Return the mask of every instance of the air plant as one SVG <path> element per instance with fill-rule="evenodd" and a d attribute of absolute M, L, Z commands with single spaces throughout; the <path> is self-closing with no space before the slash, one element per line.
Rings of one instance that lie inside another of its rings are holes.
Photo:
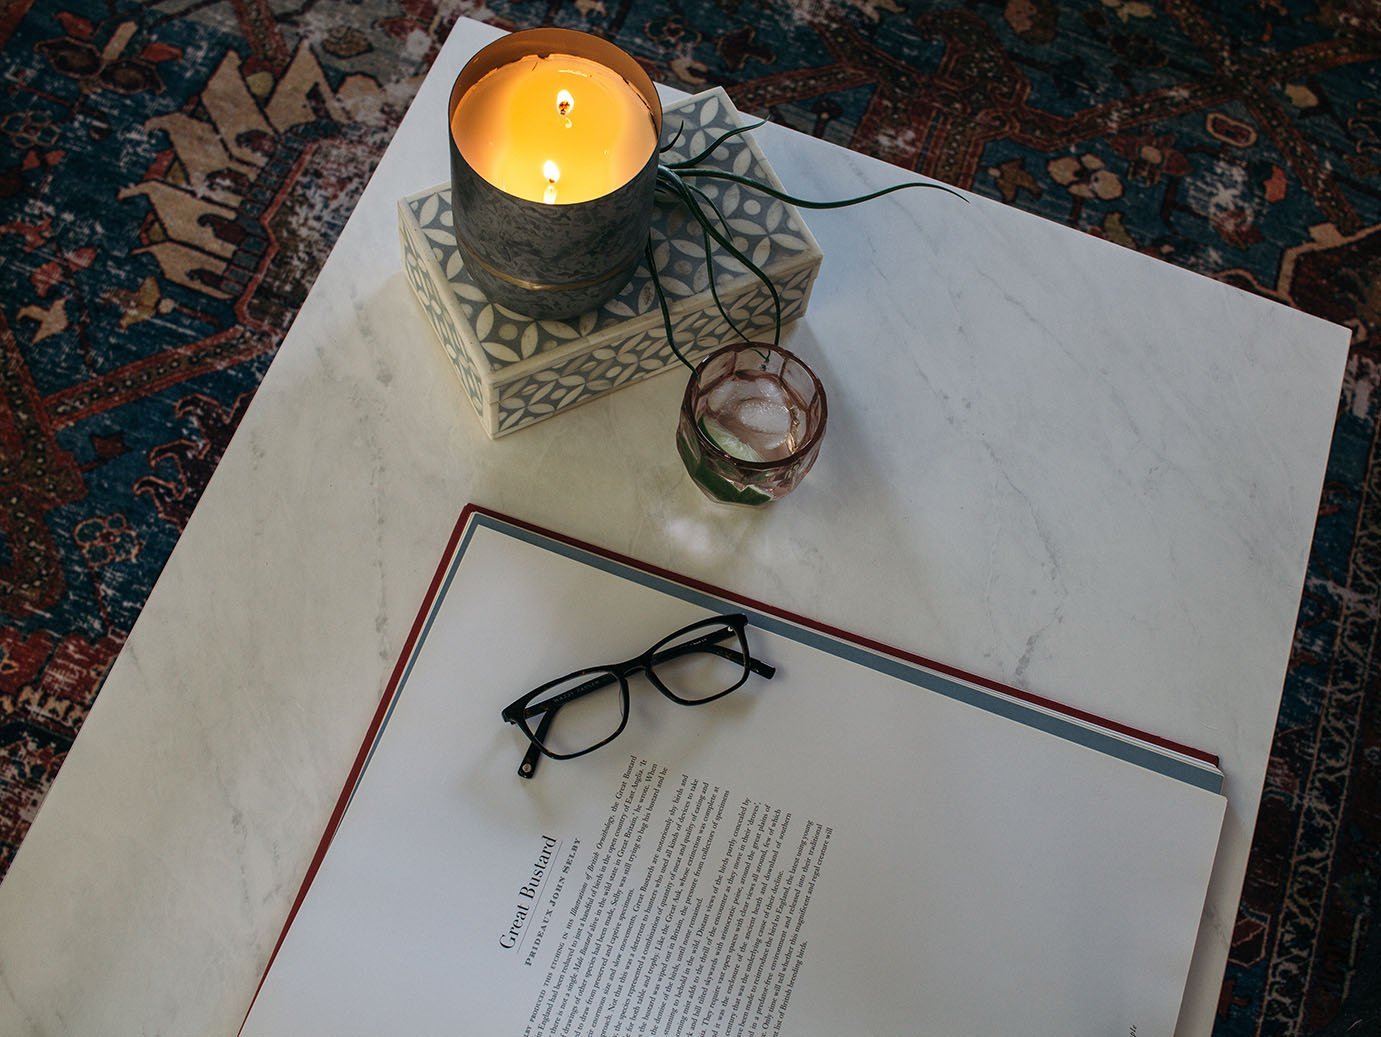
<path fill-rule="evenodd" d="M 941 184 L 915 181 L 894 185 L 865 195 L 834 201 L 814 201 L 797 198 L 748 176 L 702 165 L 722 144 L 735 137 L 765 125 L 765 119 L 724 132 L 698 154 L 685 159 L 658 165 L 656 179 L 658 192 L 680 202 L 700 230 L 708 269 L 708 285 L 717 309 L 730 328 L 747 342 L 747 337 L 733 320 L 719 297 L 714 269 L 713 248 L 716 243 L 761 281 L 773 301 L 775 314 L 773 346 L 780 342 L 782 303 L 776 288 L 767 274 L 734 244 L 725 217 L 707 193 L 693 181 L 702 179 L 730 181 L 800 208 L 824 210 L 847 207 L 910 188 L 936 189 L 968 202 L 961 194 Z M 649 235 L 645 250 L 645 257 L 664 323 L 668 344 L 679 361 L 693 371 L 694 367 L 674 342 L 670 312 L 660 280 Z M 670 142 L 659 150 L 662 155 L 675 146 L 684 128 L 684 123 Z"/>

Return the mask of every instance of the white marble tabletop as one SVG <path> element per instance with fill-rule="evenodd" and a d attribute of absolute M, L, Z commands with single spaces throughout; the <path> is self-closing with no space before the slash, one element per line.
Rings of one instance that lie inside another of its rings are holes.
<path fill-rule="evenodd" d="M 1208 1033 L 1230 940 L 1295 620 L 1349 336 L 1345 330 L 988 200 L 915 192 L 808 219 L 827 257 L 808 312 L 786 341 L 816 367 L 831 394 L 830 429 L 818 464 L 794 496 L 759 513 L 712 506 L 686 479 L 672 442 L 681 376 L 655 378 L 493 443 L 485 437 L 401 274 L 394 201 L 448 178 L 444 109 L 455 72 L 496 30 L 463 20 L 445 46 L 292 328 L 160 579 L 0 890 L 0 1033 L 230 1034 L 236 1031 L 459 509 L 469 500 L 1221 755 L 1230 804 L 1179 1032 Z M 808 197 L 840 197 L 904 179 L 902 171 L 774 126 L 758 137 L 788 188 Z"/>

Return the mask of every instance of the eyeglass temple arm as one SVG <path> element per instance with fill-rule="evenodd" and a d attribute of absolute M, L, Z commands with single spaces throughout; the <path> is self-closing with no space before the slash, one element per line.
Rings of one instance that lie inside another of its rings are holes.
<path fill-rule="evenodd" d="M 531 741 L 518 769 L 518 775 L 522 778 L 531 779 L 534 775 L 542 754 L 536 741 Z M 538 726 L 535 737 L 540 741 L 545 735 L 557 711 L 556 709 L 551 709 L 545 713 Z"/>
<path fill-rule="evenodd" d="M 705 636 L 655 654 L 651 658 L 652 663 L 664 662 L 694 652 L 701 651 L 717 655 L 741 664 L 745 663 L 752 672 L 769 679 L 775 675 L 775 667 L 754 658 L 749 654 L 746 658 L 740 651 L 715 643 L 730 636 L 734 636 L 734 631 L 731 630 Z"/>
<path fill-rule="evenodd" d="M 755 658 L 750 655 L 746 656 L 746 664 L 749 670 L 758 675 L 770 679 L 775 675 L 776 667 Z M 717 645 L 703 646 L 700 650 L 709 652 L 738 663 L 745 663 L 745 658 L 742 653 L 734 649 Z"/>

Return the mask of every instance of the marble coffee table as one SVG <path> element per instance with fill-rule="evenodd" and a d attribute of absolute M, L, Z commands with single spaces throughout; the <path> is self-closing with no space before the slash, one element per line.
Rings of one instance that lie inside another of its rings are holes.
<path fill-rule="evenodd" d="M 235 1033 L 458 512 L 467 500 L 1221 755 L 1229 805 L 1179 1032 L 1208 1033 L 1229 944 L 1295 621 L 1348 341 L 1347 331 L 991 201 L 917 192 L 809 219 L 826 257 L 807 317 L 786 338 L 820 373 L 831 396 L 830 427 L 819 463 L 795 496 L 759 513 L 713 507 L 685 478 L 671 439 L 683 378 L 659 376 L 493 443 L 484 436 L 401 273 L 394 201 L 446 179 L 445 104 L 455 72 L 496 30 L 462 20 L 445 46 L 305 304 L 125 646 L 0 892 L 0 1033 Z M 804 197 L 839 197 L 902 180 L 903 171 L 773 126 L 757 136 L 787 186 Z"/>

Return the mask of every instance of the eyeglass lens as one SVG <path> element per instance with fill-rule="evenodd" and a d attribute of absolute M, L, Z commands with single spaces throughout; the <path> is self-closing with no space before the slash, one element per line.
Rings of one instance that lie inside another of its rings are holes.
<path fill-rule="evenodd" d="M 748 672 L 746 649 L 734 627 L 722 622 L 708 622 L 671 636 L 652 649 L 652 670 L 665 687 L 676 697 L 693 702 L 711 699 L 742 684 Z"/>
<path fill-rule="evenodd" d="M 556 755 L 579 754 L 612 738 L 626 721 L 627 698 L 622 692 L 617 670 L 600 668 L 578 672 L 548 686 L 528 702 L 526 710 L 528 731 L 536 738 L 540 730 L 543 704 L 552 703 L 558 710 L 539 739 L 544 749 Z M 736 628 L 722 621 L 707 621 L 659 642 L 650 653 L 652 673 L 673 696 L 690 703 L 704 702 L 732 690 L 745 682 L 749 668 L 746 647 Z"/>
<path fill-rule="evenodd" d="M 529 703 L 528 711 L 541 709 L 544 704 L 555 702 L 559 709 L 540 739 L 543 748 L 556 755 L 568 755 L 582 752 L 611 738 L 618 732 L 624 721 L 624 697 L 618 675 L 609 669 L 579 672 L 554 683 L 540 693 Z M 536 737 L 541 719 L 540 714 L 527 720 L 530 732 Z"/>

